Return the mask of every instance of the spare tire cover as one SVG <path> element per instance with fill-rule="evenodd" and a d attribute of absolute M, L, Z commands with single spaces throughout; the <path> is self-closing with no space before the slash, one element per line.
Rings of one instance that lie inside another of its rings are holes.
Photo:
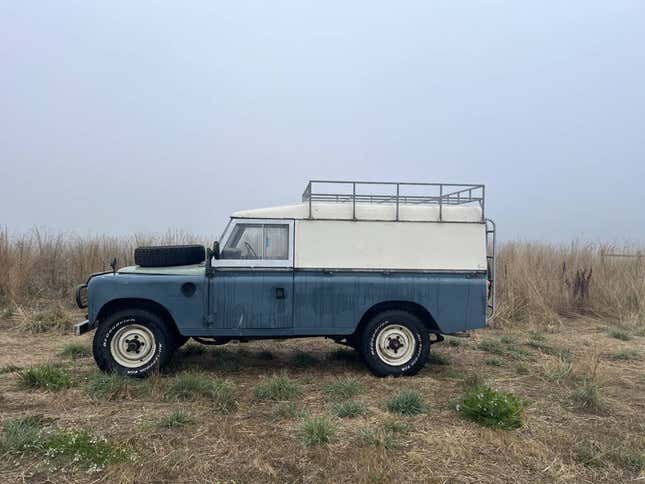
<path fill-rule="evenodd" d="M 134 259 L 136 264 L 143 267 L 154 267 L 177 266 L 202 263 L 205 259 L 205 247 L 201 245 L 177 245 L 175 246 L 148 246 L 136 248 L 134 252 Z"/>

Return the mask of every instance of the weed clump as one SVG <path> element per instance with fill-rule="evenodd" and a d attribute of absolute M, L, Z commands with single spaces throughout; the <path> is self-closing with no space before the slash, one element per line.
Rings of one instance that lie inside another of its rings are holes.
<path fill-rule="evenodd" d="M 232 412 L 237 409 L 237 402 L 235 396 L 235 388 L 233 384 L 227 381 L 216 381 L 202 375 L 195 373 L 184 373 L 176 376 L 167 386 L 162 397 L 168 401 L 187 401 L 196 400 L 202 398 L 212 401 L 215 405 L 216 409 L 224 413 Z"/>
<path fill-rule="evenodd" d="M 627 349 L 629 350 L 624 350 L 616 353 L 612 355 L 612 359 L 620 361 L 638 361 L 642 359 L 642 355 L 638 350 L 634 349 Z"/>
<path fill-rule="evenodd" d="M 363 391 L 363 386 L 356 380 L 352 378 L 340 378 L 328 384 L 324 387 L 324 392 L 329 400 L 347 400 L 354 397 Z"/>
<path fill-rule="evenodd" d="M 103 400 L 119 400 L 132 398 L 136 392 L 137 388 L 141 386 L 141 382 L 118 374 L 112 374 L 98 373 L 89 378 L 87 390 L 88 395 L 96 399 Z"/>
<path fill-rule="evenodd" d="M 50 364 L 42 364 L 42 365 L 22 370 L 19 372 L 18 383 L 19 387 L 26 389 L 40 389 L 54 391 L 59 391 L 73 386 L 77 383 L 66 370 L 58 366 Z"/>
<path fill-rule="evenodd" d="M 334 403 L 332 407 L 333 412 L 340 418 L 353 418 L 357 417 L 361 415 L 365 415 L 368 411 L 367 406 L 362 402 L 354 400 L 346 400 L 348 401 Z"/>
<path fill-rule="evenodd" d="M 329 443 L 334 440 L 336 433 L 336 428 L 332 422 L 326 417 L 311 417 L 304 420 L 301 430 L 302 436 L 306 446 L 311 447 Z"/>
<path fill-rule="evenodd" d="M 425 411 L 425 405 L 421 396 L 420 393 L 414 390 L 403 390 L 387 401 L 385 405 L 387 410 L 392 413 L 407 416 L 412 416 L 420 414 Z"/>
<path fill-rule="evenodd" d="M 59 356 L 64 358 L 77 359 L 91 356 L 92 353 L 88 347 L 82 344 L 78 343 L 71 343 L 64 346 L 62 350 L 59 352 Z"/>
<path fill-rule="evenodd" d="M 608 336 L 623 341 L 628 341 L 632 339 L 632 338 L 631 334 L 627 331 L 623 329 L 619 328 L 611 328 L 608 332 Z"/>
<path fill-rule="evenodd" d="M 178 409 L 167 415 L 163 417 L 159 420 L 159 426 L 163 428 L 172 428 L 183 427 L 195 423 L 195 421 L 189 414 L 182 410 Z"/>
<path fill-rule="evenodd" d="M 278 376 L 273 376 L 256 386 L 254 391 L 254 395 L 257 400 L 264 400 L 279 401 L 290 400 L 300 396 L 302 393 L 302 386 L 285 375 L 280 375 Z"/>
<path fill-rule="evenodd" d="M 457 404 L 456 410 L 464 417 L 487 427 L 505 429 L 513 429 L 522 426 L 522 414 L 524 406 L 524 402 L 514 394 L 496 391 L 487 386 L 482 385 L 468 388 L 461 402 Z"/>
<path fill-rule="evenodd" d="M 571 399 L 574 405 L 583 410 L 590 411 L 602 411 L 605 407 L 605 403 L 600 386 L 592 380 L 588 379 L 584 379 L 571 393 Z"/>

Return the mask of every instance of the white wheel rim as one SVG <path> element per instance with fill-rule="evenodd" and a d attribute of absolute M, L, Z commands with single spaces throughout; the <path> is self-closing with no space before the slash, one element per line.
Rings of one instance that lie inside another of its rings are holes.
<path fill-rule="evenodd" d="M 141 325 L 135 324 L 130 324 L 119 329 L 112 339 L 110 345 L 111 354 L 117 363 L 126 368 L 136 368 L 144 365 L 152 359 L 155 353 L 156 347 L 156 342 L 153 333 L 147 328 Z"/>
<path fill-rule="evenodd" d="M 378 334 L 376 338 L 376 351 L 380 359 L 391 366 L 400 366 L 406 364 L 413 358 L 416 348 L 416 340 L 413 334 L 407 327 L 397 324 L 387 324 Z"/>

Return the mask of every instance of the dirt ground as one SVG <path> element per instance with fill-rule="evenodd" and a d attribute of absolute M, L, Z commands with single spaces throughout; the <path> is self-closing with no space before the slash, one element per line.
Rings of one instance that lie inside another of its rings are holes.
<path fill-rule="evenodd" d="M 578 320 L 541 328 L 521 326 L 507 329 L 486 329 L 433 346 L 433 359 L 417 377 L 380 379 L 371 375 L 355 352 L 323 339 L 306 339 L 275 342 L 232 343 L 222 347 L 202 349 L 192 342 L 177 352 L 169 370 L 140 384 L 151 388 L 150 392 L 124 392 L 109 400 L 87 393 L 87 383 L 97 373 L 92 356 L 72 359 L 58 355 L 66 343 L 80 342 L 90 347 L 93 333 L 79 338 L 57 332 L 32 333 L 10 328 L 0 329 L 0 421 L 4 422 L 26 415 L 50 416 L 59 428 L 81 428 L 128 446 L 133 458 L 91 473 L 72 464 L 51 468 L 37 452 L 18 453 L 0 449 L 0 482 L 530 482 L 626 482 L 645 479 L 645 337 L 635 335 L 624 341 L 611 336 L 604 321 Z M 527 402 L 521 429 L 495 431 L 463 418 L 454 410 L 469 380 L 486 380 L 493 389 L 513 392 Z M 177 402 L 160 399 L 163 383 L 184 370 L 235 384 L 236 411 L 221 414 L 208 399 Z M 17 385 L 21 369 L 48 362 L 60 364 L 80 382 L 61 391 L 23 390 Z M 295 413 L 279 416 L 275 402 L 256 400 L 253 389 L 273 374 L 286 374 L 301 385 L 304 393 L 294 401 Z M 362 391 L 356 398 L 367 405 L 368 413 L 351 419 L 334 416 L 324 388 L 341 377 L 351 377 L 361 384 Z M 305 446 L 301 428 L 305 416 L 328 415 L 337 430 L 332 442 L 316 446 Z M 414 417 L 389 414 L 383 403 L 402 389 L 416 389 L 424 399 L 426 411 Z M 397 436 L 395 445 L 370 444 L 361 436 L 385 422 L 404 422 L 410 430 Z M 591 382 L 598 390 L 603 405 L 587 409 L 571 397 L 583 382 Z M 158 420 L 177 409 L 185 410 L 195 422 L 181 427 L 161 428 Z M 314 358 L 302 358 L 302 351 Z"/>

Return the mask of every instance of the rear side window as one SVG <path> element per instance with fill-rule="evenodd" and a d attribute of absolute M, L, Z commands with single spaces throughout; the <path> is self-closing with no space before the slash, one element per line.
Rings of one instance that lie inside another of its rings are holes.
<path fill-rule="evenodd" d="M 289 225 L 285 224 L 243 224 L 238 223 L 230 237 L 222 254 L 223 258 L 230 259 L 257 260 L 287 260 L 289 256 Z"/>

